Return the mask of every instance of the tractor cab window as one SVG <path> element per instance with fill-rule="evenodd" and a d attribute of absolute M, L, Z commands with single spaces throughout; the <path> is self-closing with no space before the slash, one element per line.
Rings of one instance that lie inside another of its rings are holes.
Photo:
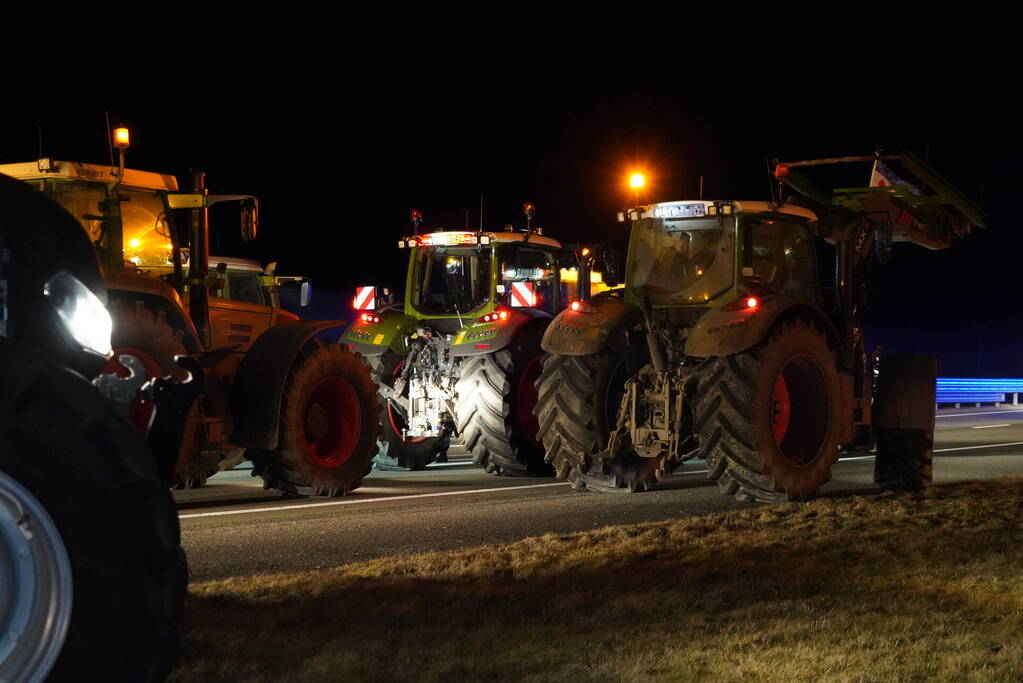
<path fill-rule="evenodd" d="M 60 180 L 33 180 L 27 182 L 41 190 L 76 218 L 85 230 L 93 244 L 98 245 L 102 242 L 102 223 L 108 198 L 107 185 L 103 183 L 58 179 Z"/>
<path fill-rule="evenodd" d="M 506 304 L 513 307 L 523 307 L 536 308 L 554 314 L 557 303 L 555 299 L 556 273 L 558 266 L 555 254 L 547 250 L 512 243 L 500 246 L 500 283 L 504 289 L 503 298 Z"/>
<path fill-rule="evenodd" d="M 815 263 L 815 249 L 813 241 L 805 226 L 797 222 L 757 217 L 749 217 L 744 220 L 747 249 L 746 264 L 752 268 L 755 280 L 781 294 L 798 298 L 812 298 L 817 281 Z"/>
<path fill-rule="evenodd" d="M 227 288 L 226 297 L 234 301 L 263 305 L 265 304 L 264 289 L 260 277 L 260 273 L 245 271 L 237 271 L 227 270 Z"/>
<path fill-rule="evenodd" d="M 660 218 L 643 218 L 633 224 L 630 250 L 631 268 L 626 268 L 631 277 L 630 285 L 646 293 L 654 304 L 698 304 L 706 302 L 730 289 L 733 283 L 734 219 L 730 217 L 668 219 Z"/>
<path fill-rule="evenodd" d="M 119 191 L 123 230 L 123 249 L 125 259 L 139 266 L 165 266 L 170 263 L 172 244 L 166 209 L 162 197 L 156 192 L 123 189 Z"/>
<path fill-rule="evenodd" d="M 451 247 L 438 245 L 417 248 L 415 253 L 413 305 L 420 312 L 431 315 L 460 315 L 473 311 L 488 302 L 491 296 L 491 250 L 472 247 Z"/>

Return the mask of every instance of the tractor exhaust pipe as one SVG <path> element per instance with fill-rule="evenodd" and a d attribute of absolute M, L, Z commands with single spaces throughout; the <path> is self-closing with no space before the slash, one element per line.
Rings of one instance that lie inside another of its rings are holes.
<path fill-rule="evenodd" d="M 192 209 L 189 254 L 189 307 L 190 315 L 201 342 L 207 349 L 210 345 L 209 295 L 207 286 L 209 246 L 209 222 L 208 207 L 204 199 L 201 207 Z M 193 171 L 193 192 L 204 196 L 208 194 L 205 171 Z"/>

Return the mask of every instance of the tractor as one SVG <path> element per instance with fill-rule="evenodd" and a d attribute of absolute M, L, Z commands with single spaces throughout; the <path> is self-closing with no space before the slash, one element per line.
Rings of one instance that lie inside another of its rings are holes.
<path fill-rule="evenodd" d="M 357 487 L 370 469 L 376 445 L 378 411 L 375 385 L 363 361 L 344 347 L 321 340 L 323 332 L 344 325 L 344 321 L 307 322 L 279 307 L 277 288 L 297 284 L 308 293 L 308 283 L 292 283 L 251 262 L 209 255 L 209 207 L 226 201 L 240 204 L 242 239 L 254 239 L 258 224 L 258 202 L 249 195 L 209 195 L 203 172 L 194 173 L 192 192 L 180 193 L 175 176 L 125 168 L 124 153 L 130 140 L 127 129 L 118 128 L 113 136 L 121 155 L 118 167 L 42 158 L 35 162 L 0 165 L 0 172 L 22 180 L 58 202 L 78 219 L 101 259 L 114 324 L 113 337 L 116 354 L 136 357 L 149 377 L 181 376 L 172 359 L 182 353 L 199 361 L 205 375 L 205 388 L 188 415 L 171 483 L 177 488 L 200 486 L 225 463 L 243 456 L 253 461 L 253 475 L 262 476 L 265 486 L 289 495 L 343 495 Z M 141 399 L 132 406 L 132 420 L 141 431 L 150 420 L 149 409 Z"/>
<path fill-rule="evenodd" d="M 676 201 L 637 206 L 618 215 L 631 229 L 624 290 L 601 294 L 556 316 L 541 341 L 545 353 L 536 409 L 547 461 L 577 488 L 642 491 L 691 458 L 702 457 L 720 490 L 741 500 L 772 501 L 810 498 L 829 480 L 832 466 L 843 450 L 876 451 L 875 479 L 883 489 L 920 489 L 931 482 L 936 360 L 918 354 L 866 354 L 861 317 L 871 295 L 871 268 L 890 259 L 892 242 L 907 242 L 940 250 L 985 224 L 983 211 L 911 153 L 776 163 L 777 192 L 771 201 Z M 869 186 L 821 190 L 810 178 L 867 170 L 874 163 Z"/>
<path fill-rule="evenodd" d="M 363 355 L 374 371 L 380 390 L 380 444 L 376 462 L 379 469 L 418 470 L 446 455 L 450 444 L 460 444 L 487 473 L 510 475 L 549 475 L 532 409 L 537 397 L 534 383 L 541 369 L 541 337 L 554 315 L 576 297 L 579 280 L 606 288 L 599 273 L 588 267 L 591 258 L 580 264 L 578 253 L 533 228 L 534 205 L 525 204 L 526 230 L 516 231 L 509 224 L 504 231 L 440 230 L 420 235 L 421 212 L 412 211 L 412 235 L 399 240 L 399 248 L 410 249 L 404 303 L 395 303 L 388 291 L 370 286 L 357 288 L 354 306 L 359 314 L 341 340 Z"/>
<path fill-rule="evenodd" d="M 0 681 L 27 681 L 91 679 L 163 681 L 180 653 L 181 615 L 188 579 L 177 514 L 166 480 L 173 467 L 184 420 L 200 389 L 202 369 L 191 357 L 177 359 L 185 380 L 181 385 L 162 378 L 146 381 L 139 361 L 123 355 L 125 379 L 102 371 L 111 356 L 111 317 L 104 305 L 106 296 L 95 250 L 76 220 L 52 200 L 22 183 L 0 175 Z M 147 444 L 127 419 L 132 400 L 143 395 L 151 410 Z"/>

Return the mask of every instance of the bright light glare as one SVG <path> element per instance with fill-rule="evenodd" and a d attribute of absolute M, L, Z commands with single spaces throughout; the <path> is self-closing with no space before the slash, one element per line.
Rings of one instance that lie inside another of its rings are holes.
<path fill-rule="evenodd" d="M 120 127 L 115 129 L 113 133 L 114 141 L 114 146 L 120 149 L 127 149 L 130 144 L 130 133 L 128 128 Z"/>
<path fill-rule="evenodd" d="M 85 350 L 106 357 L 112 353 L 111 344 L 112 321 L 108 312 L 96 295 L 78 279 L 66 271 L 60 271 L 49 279 L 44 285 L 43 293 L 54 308 L 67 330 L 78 344 Z"/>
<path fill-rule="evenodd" d="M 136 238 L 132 238 L 129 242 L 129 246 L 132 248 L 137 248 L 140 244 L 140 240 Z"/>
<path fill-rule="evenodd" d="M 629 182 L 631 188 L 639 190 L 645 186 L 645 178 L 643 174 L 639 173 L 633 173 L 630 177 Z"/>

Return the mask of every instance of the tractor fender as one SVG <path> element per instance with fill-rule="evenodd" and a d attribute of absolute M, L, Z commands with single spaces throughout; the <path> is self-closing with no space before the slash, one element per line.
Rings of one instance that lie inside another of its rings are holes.
<path fill-rule="evenodd" d="M 701 316 L 686 341 L 685 355 L 700 358 L 729 355 L 744 351 L 761 341 L 782 318 L 799 317 L 814 322 L 825 332 L 834 349 L 841 349 L 841 339 L 833 324 L 824 313 L 815 307 L 783 296 L 768 296 L 763 298 L 756 308 L 726 311 L 719 308 L 711 310 Z"/>
<path fill-rule="evenodd" d="M 341 338 L 341 343 L 347 345 L 349 349 L 367 356 L 378 356 L 390 350 L 402 356 L 407 353 L 406 336 L 415 330 L 417 320 L 397 310 L 383 310 L 376 314 L 382 322 L 377 323 L 364 321 L 358 318 L 345 331 Z"/>
<path fill-rule="evenodd" d="M 534 309 L 511 309 L 508 319 L 491 322 L 474 322 L 463 327 L 452 340 L 451 353 L 453 357 L 475 356 L 493 353 L 507 347 L 523 331 L 528 328 L 541 330 L 550 324 L 553 318 L 551 314 Z"/>
<path fill-rule="evenodd" d="M 252 345 L 242 360 L 231 389 L 230 399 L 234 421 L 234 428 L 228 440 L 239 447 L 271 450 L 277 447 L 282 398 L 289 373 L 300 350 L 320 331 L 344 326 L 344 321 L 295 321 L 282 318 L 279 324 L 266 331 Z"/>
<path fill-rule="evenodd" d="M 544 351 L 550 354 L 577 356 L 595 354 L 607 346 L 617 351 L 624 350 L 627 345 L 627 331 L 632 326 L 643 321 L 641 309 L 618 298 L 597 296 L 587 302 L 588 312 L 565 309 L 555 317 L 544 334 L 541 345 Z"/>

